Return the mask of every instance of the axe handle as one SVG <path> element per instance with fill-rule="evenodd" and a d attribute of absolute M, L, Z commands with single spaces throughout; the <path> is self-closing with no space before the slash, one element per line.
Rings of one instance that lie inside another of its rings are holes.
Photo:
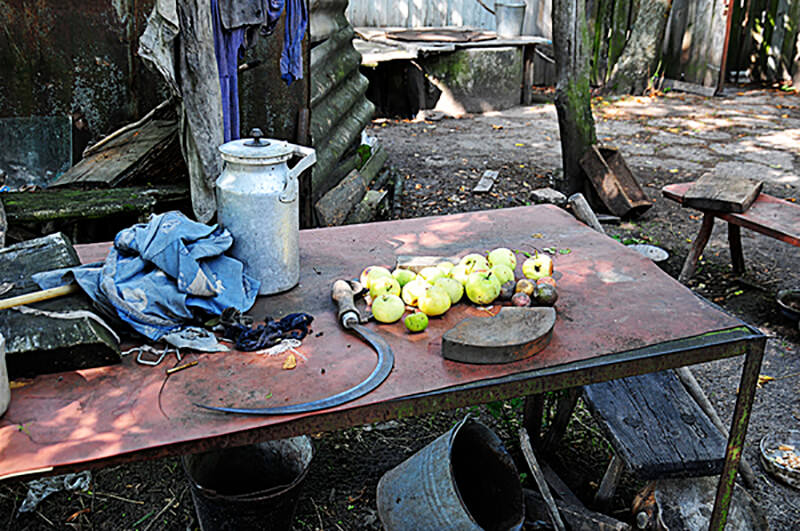
<path fill-rule="evenodd" d="M 0 300 L 0 310 L 8 309 L 14 307 L 52 299 L 79 292 L 81 288 L 75 283 L 71 283 L 66 285 L 25 294 Z"/>
<path fill-rule="evenodd" d="M 343 315 L 349 312 L 355 312 L 356 315 L 359 315 L 354 302 L 354 292 L 349 282 L 342 280 L 336 280 L 333 285 L 331 296 L 338 306 L 338 316 L 340 320 Z"/>

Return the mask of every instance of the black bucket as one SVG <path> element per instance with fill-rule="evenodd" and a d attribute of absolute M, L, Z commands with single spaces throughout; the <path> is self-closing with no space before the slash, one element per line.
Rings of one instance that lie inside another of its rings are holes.
<path fill-rule="evenodd" d="M 303 482 L 313 455 L 313 449 L 310 438 L 302 436 L 251 445 L 183 456 L 182 461 L 184 470 L 188 479 L 200 527 L 204 531 L 256 529 L 261 530 L 280 530 L 291 529 Z"/>

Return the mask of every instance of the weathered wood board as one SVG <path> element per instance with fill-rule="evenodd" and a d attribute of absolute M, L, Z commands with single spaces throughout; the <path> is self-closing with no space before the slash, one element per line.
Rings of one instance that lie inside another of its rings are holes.
<path fill-rule="evenodd" d="M 481 193 L 488 192 L 492 187 L 495 181 L 499 177 L 499 172 L 495 170 L 486 170 L 472 191 L 474 193 Z"/>
<path fill-rule="evenodd" d="M 723 212 L 743 213 L 747 210 L 759 195 L 763 185 L 762 181 L 743 177 L 706 173 L 695 182 L 684 195 L 683 206 L 704 210 L 713 210 Z"/>
<path fill-rule="evenodd" d="M 654 373 L 590 385 L 584 388 L 584 397 L 590 409 L 609 439 L 615 451 L 638 479 L 649 479 L 711 475 L 720 473 L 724 461 L 726 441 L 671 371 Z"/>
<path fill-rule="evenodd" d="M 6 360 L 10 378 L 100 366 L 120 362 L 118 342 L 109 331 L 93 320 L 87 317 L 65 319 L 25 313 L 13 309 L 0 311 L 0 332 L 6 337 Z M 30 277 L 35 273 L 60 268 L 79 265 L 79 259 L 71 245 L 63 234 L 57 233 L 45 237 L 26 241 L 0 250 L 0 283 L 9 282 L 15 286 L 3 297 L 11 297 L 40 290 Z M 94 311 L 90 300 L 83 293 L 29 305 L 33 309 L 48 312 Z"/>
<path fill-rule="evenodd" d="M 173 176 L 185 167 L 178 142 L 178 123 L 174 120 L 154 120 L 147 121 L 143 126 L 123 133 L 98 151 L 92 153 L 68 170 L 50 185 L 54 187 L 89 183 L 116 186 L 132 180 L 137 177 L 145 177 L 151 182 L 155 179 Z"/>

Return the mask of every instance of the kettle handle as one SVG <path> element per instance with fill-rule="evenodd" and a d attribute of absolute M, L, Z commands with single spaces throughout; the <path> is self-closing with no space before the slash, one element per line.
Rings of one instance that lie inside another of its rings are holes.
<path fill-rule="evenodd" d="M 299 185 L 298 184 L 298 178 L 301 173 L 316 162 L 316 153 L 315 149 L 308 147 L 290 144 L 290 146 L 294 149 L 293 153 L 304 157 L 292 168 L 286 174 L 284 190 L 279 196 L 279 200 L 284 203 L 291 203 L 297 198 Z"/>

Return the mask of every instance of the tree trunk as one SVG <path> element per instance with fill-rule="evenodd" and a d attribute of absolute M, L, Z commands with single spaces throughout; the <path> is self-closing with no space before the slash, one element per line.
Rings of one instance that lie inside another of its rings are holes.
<path fill-rule="evenodd" d="M 613 67 L 610 78 L 606 86 L 606 91 L 618 94 L 641 94 L 647 89 L 650 80 L 657 70 L 668 17 L 673 0 L 640 1 L 630 37 L 620 58 Z"/>
<path fill-rule="evenodd" d="M 596 142 L 596 137 L 590 97 L 590 71 L 587 51 L 584 46 L 590 42 L 586 20 L 584 0 L 552 0 L 552 23 L 553 45 L 556 62 L 556 88 L 555 103 L 558 115 L 564 177 L 563 185 L 558 186 L 562 192 L 568 195 L 584 191 L 585 177 L 579 163 L 580 158 L 587 149 Z"/>

